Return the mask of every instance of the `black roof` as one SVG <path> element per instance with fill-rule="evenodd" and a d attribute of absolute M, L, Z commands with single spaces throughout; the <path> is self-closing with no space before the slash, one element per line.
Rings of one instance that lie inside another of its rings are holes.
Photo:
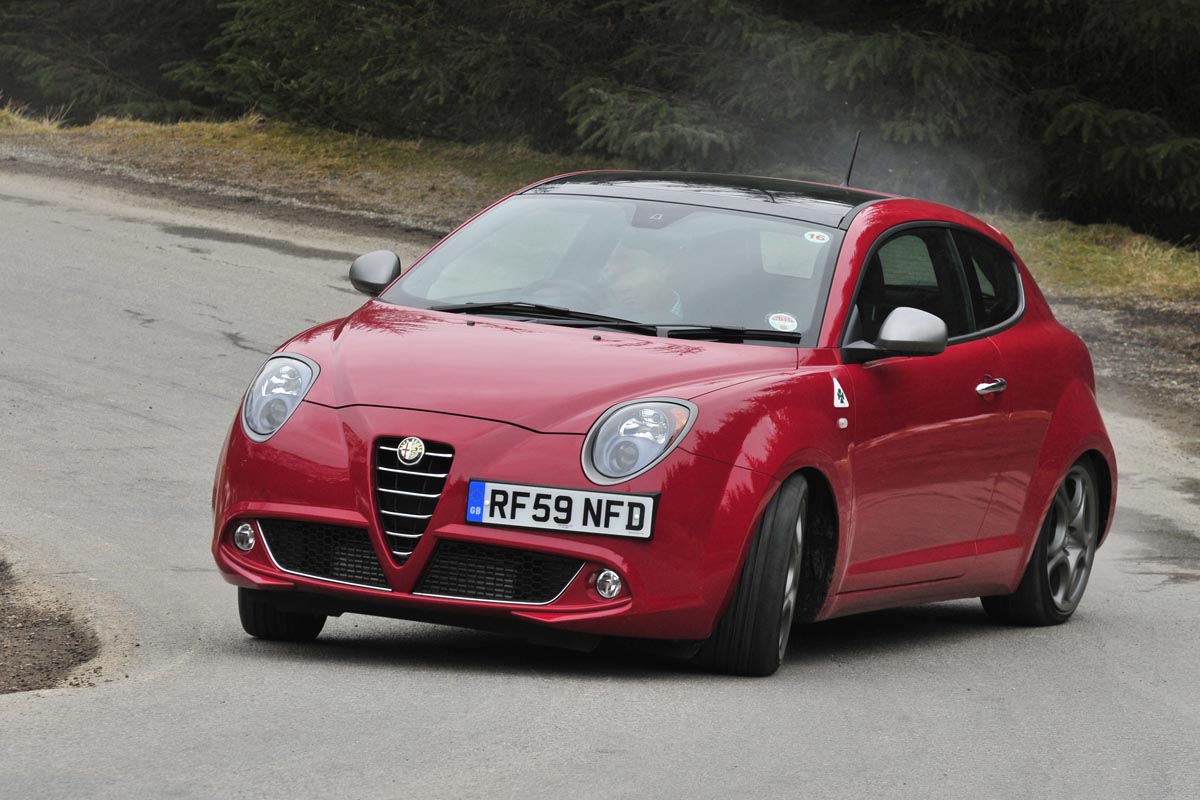
<path fill-rule="evenodd" d="M 526 193 L 546 193 L 614 197 L 664 201 L 769 214 L 835 227 L 846 227 L 855 212 L 865 205 L 888 199 L 888 195 L 844 187 L 777 178 L 701 173 L 621 171 L 594 171 L 561 177 L 531 187 Z"/>

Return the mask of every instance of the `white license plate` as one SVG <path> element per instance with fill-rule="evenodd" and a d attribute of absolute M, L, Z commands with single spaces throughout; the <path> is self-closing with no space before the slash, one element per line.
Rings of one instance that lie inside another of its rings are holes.
<path fill-rule="evenodd" d="M 466 518 L 468 522 L 566 532 L 587 533 L 646 539 L 651 537 L 656 497 L 623 493 L 596 492 L 496 482 L 471 480 L 469 486 Z"/>

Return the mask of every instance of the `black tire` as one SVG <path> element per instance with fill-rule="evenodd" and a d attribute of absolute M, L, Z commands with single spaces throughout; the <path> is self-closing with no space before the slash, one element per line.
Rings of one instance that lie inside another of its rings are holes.
<path fill-rule="evenodd" d="M 802 531 L 807 518 L 808 488 L 804 476 L 796 475 L 785 481 L 767 506 L 753 538 L 739 580 L 729 604 L 710 638 L 704 643 L 696 657 L 698 662 L 706 668 L 721 673 L 747 676 L 767 676 L 773 674 L 781 664 L 792 625 L 801 574 Z"/>
<path fill-rule="evenodd" d="M 238 588 L 239 614 L 242 626 L 246 633 L 257 638 L 271 640 L 301 642 L 315 640 L 320 633 L 328 617 L 322 615 L 284 611 L 279 609 L 269 598 L 270 593 L 243 588 Z"/>
<path fill-rule="evenodd" d="M 979 598 L 986 612 L 994 621 L 1006 624 L 1029 626 L 1050 626 L 1064 623 L 1073 615 L 1084 593 L 1099 540 L 1100 513 L 1098 485 L 1095 470 L 1086 458 L 1073 465 L 1056 491 L 1020 584 L 1012 594 Z M 1076 497 L 1082 497 L 1076 518 L 1073 506 Z M 1078 518 L 1077 532 L 1072 533 L 1072 522 Z M 1072 551 L 1078 560 L 1072 565 L 1069 555 Z"/>

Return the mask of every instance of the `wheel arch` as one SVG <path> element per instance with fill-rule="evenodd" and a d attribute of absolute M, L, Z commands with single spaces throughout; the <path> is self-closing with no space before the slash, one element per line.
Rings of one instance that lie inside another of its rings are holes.
<path fill-rule="evenodd" d="M 764 512 L 773 497 L 793 476 L 802 476 L 806 481 L 808 493 L 808 510 L 803 532 L 802 575 L 801 591 L 795 616 L 796 623 L 807 623 L 816 620 L 828 601 L 842 550 L 841 517 L 834 485 L 825 471 L 817 466 L 809 464 L 781 471 L 761 499 L 748 537 L 739 556 L 734 576 L 719 607 L 714 625 L 719 621 L 737 589 L 738 580 L 750 551 L 753 535 L 757 530 Z"/>
<path fill-rule="evenodd" d="M 844 414 L 853 422 L 853 412 L 833 407 L 833 377 L 848 381 L 841 369 L 814 367 L 786 376 L 771 375 L 695 398 L 703 416 L 681 449 L 770 477 L 768 488 L 755 500 L 757 507 L 748 533 L 752 535 L 773 495 L 793 476 L 802 475 L 809 485 L 809 513 L 812 536 L 806 535 L 802 562 L 811 565 L 802 584 L 805 592 L 796 613 L 796 620 L 811 621 L 827 606 L 844 558 L 853 493 L 848 450 L 850 436 L 838 417 Z M 751 547 L 748 535 L 737 558 L 739 576 Z M 718 611 L 722 614 L 734 593 L 736 578 L 726 590 Z"/>
<path fill-rule="evenodd" d="M 1092 464 L 1102 493 L 1102 524 L 1100 528 L 1100 544 L 1107 538 L 1115 510 L 1117 487 L 1116 459 L 1093 392 L 1084 382 L 1076 380 L 1064 390 L 1051 419 L 1051 424 L 1038 456 L 1038 466 L 1032 477 L 1018 527 L 1019 534 L 1025 537 L 1024 552 L 1019 562 L 1019 570 L 1013 577 L 1013 585 L 1019 582 L 1036 546 L 1038 534 L 1058 487 L 1072 465 L 1084 458 Z"/>
<path fill-rule="evenodd" d="M 801 563 L 802 580 L 796 609 L 795 622 L 813 622 L 826 603 L 833 580 L 840 551 L 840 518 L 836 495 L 831 480 L 817 467 L 803 467 L 793 473 L 804 477 L 808 486 L 808 511 L 803 532 Z"/>
<path fill-rule="evenodd" d="M 1115 484 L 1112 466 L 1102 452 L 1093 448 L 1084 452 L 1078 460 L 1087 460 L 1092 466 L 1098 483 L 1097 490 L 1100 496 L 1100 528 L 1101 536 L 1099 544 L 1103 544 L 1110 530 L 1112 518 L 1115 512 Z"/>

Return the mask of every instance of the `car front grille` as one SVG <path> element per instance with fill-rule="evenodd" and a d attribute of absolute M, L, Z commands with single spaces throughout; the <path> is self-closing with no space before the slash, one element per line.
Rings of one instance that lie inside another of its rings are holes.
<path fill-rule="evenodd" d="M 406 464 L 401 461 L 398 449 L 404 438 L 378 439 L 375 452 L 375 498 L 381 527 L 387 536 L 388 547 L 397 565 L 403 565 L 412 554 L 425 531 L 444 489 L 453 460 L 454 450 L 450 445 L 425 441 L 425 453 L 414 464 Z"/>
<path fill-rule="evenodd" d="M 265 519 L 259 521 L 264 541 L 273 560 L 284 571 L 315 578 L 376 588 L 389 589 L 387 579 L 365 529 L 293 520 Z"/>
<path fill-rule="evenodd" d="M 440 540 L 414 591 L 414 594 L 524 604 L 546 604 L 557 598 L 583 567 L 584 561 L 539 552 L 450 540 Z"/>

